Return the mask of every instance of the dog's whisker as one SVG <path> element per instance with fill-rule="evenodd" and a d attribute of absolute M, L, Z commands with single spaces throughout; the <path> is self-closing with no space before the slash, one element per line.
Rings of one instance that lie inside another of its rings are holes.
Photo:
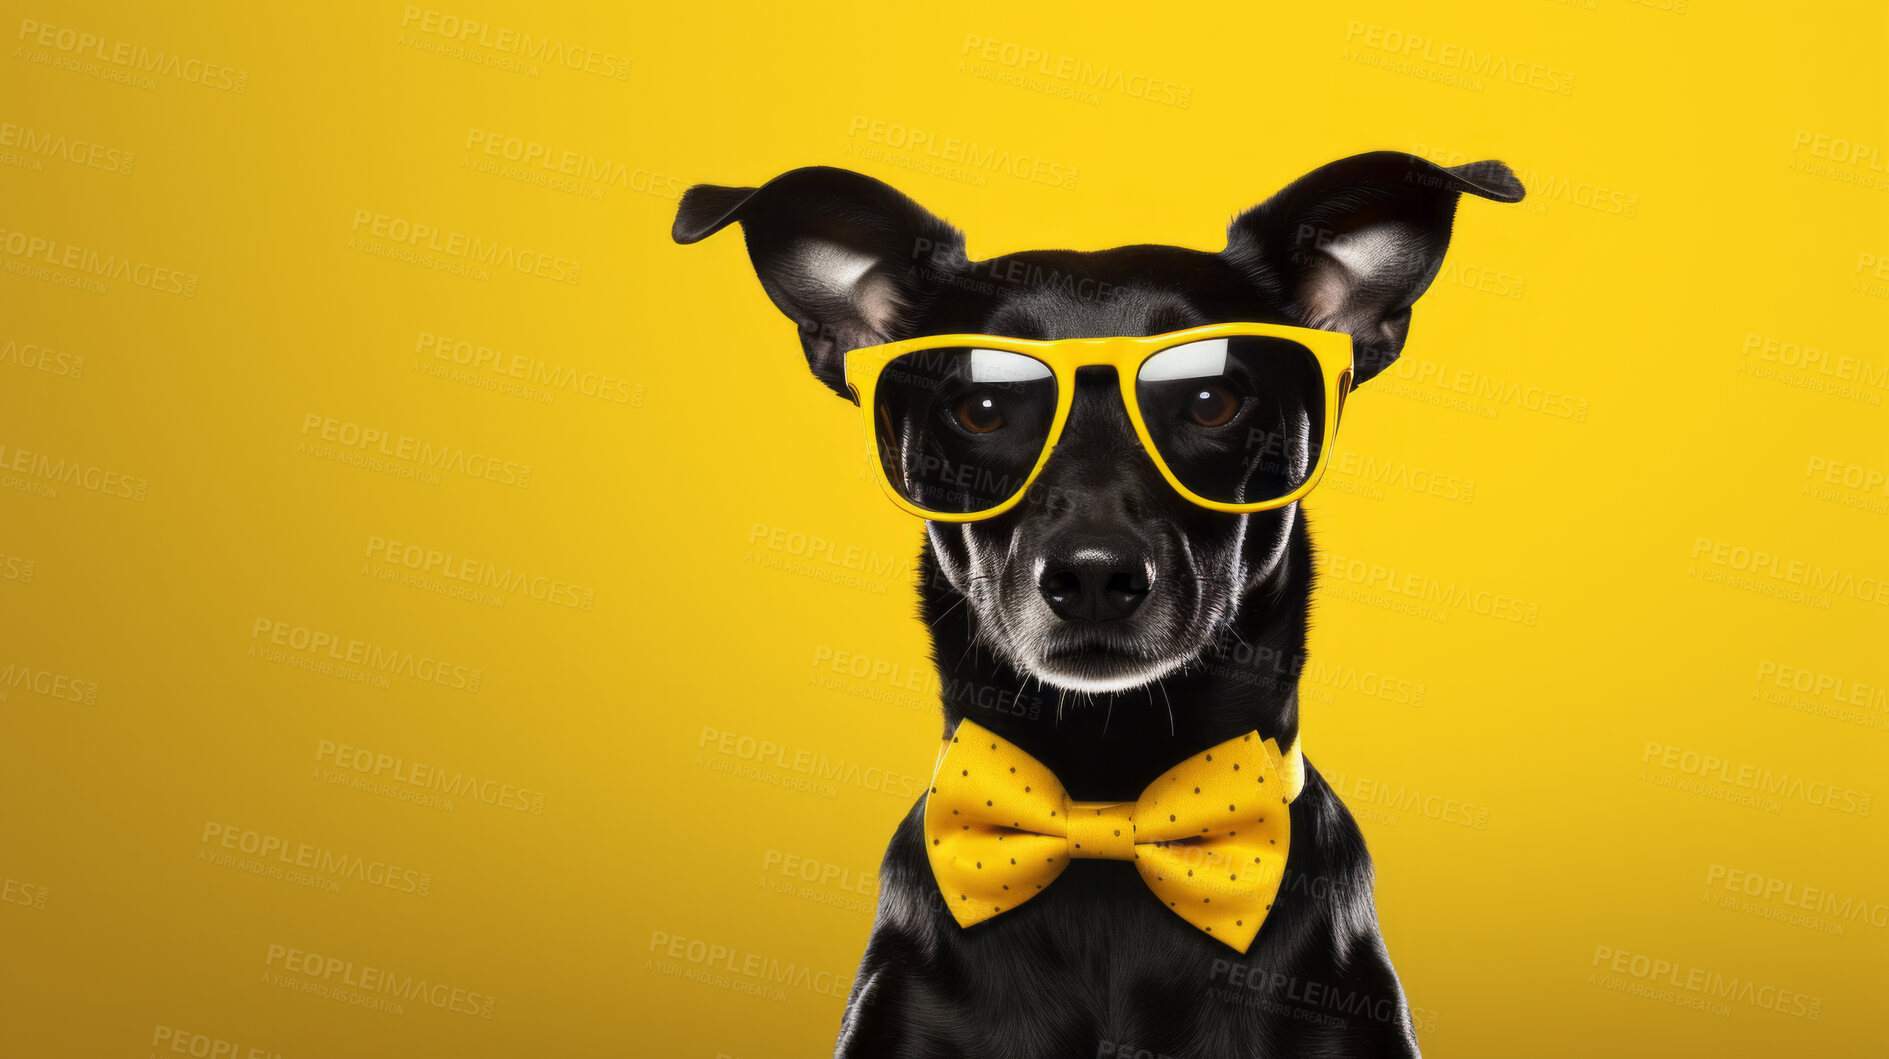
<path fill-rule="evenodd" d="M 976 628 L 974 620 L 971 620 L 971 634 L 965 650 L 952 668 L 956 669 L 962 666 L 966 657 L 971 655 L 978 645 L 981 635 L 980 631 Z"/>
<path fill-rule="evenodd" d="M 928 623 L 928 627 L 935 627 L 938 623 L 955 611 L 958 607 L 963 606 L 969 596 L 960 596 L 959 600 L 930 623 Z"/>

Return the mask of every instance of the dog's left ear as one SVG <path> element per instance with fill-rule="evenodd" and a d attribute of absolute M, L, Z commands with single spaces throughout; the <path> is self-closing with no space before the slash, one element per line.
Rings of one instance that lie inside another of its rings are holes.
<path fill-rule="evenodd" d="M 962 234 L 886 183 L 848 170 L 829 167 L 807 167 L 787 172 L 754 189 L 697 184 L 683 195 L 671 232 L 676 243 L 693 244 L 736 222 L 742 225 L 752 263 L 767 295 L 797 326 L 812 374 L 843 397 L 852 398 L 844 379 L 843 356 L 848 350 L 895 339 L 946 273 L 966 263 Z"/>
<path fill-rule="evenodd" d="M 1224 256 L 1292 309 L 1303 326 L 1351 333 L 1354 340 L 1354 385 L 1374 376 L 1395 360 L 1405 343 L 1412 305 L 1436 277 L 1446 251 L 1459 195 L 1467 193 L 1509 204 L 1523 199 L 1524 188 L 1507 166 L 1496 160 L 1445 168 L 1413 155 L 1386 151 L 1358 155 L 1328 164 L 1306 175 L 1231 222 Z"/>

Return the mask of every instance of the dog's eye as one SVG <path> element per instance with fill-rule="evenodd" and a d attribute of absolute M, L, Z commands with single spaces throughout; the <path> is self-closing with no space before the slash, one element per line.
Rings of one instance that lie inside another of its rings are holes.
<path fill-rule="evenodd" d="M 1004 417 L 996 399 L 988 394 L 975 394 L 961 401 L 954 410 L 954 417 L 959 426 L 973 434 L 986 434 L 1004 427 Z"/>
<path fill-rule="evenodd" d="M 1187 413 L 1192 420 L 1202 426 L 1213 427 L 1224 425 L 1236 415 L 1242 404 L 1242 399 L 1225 387 L 1217 384 L 1207 384 L 1199 387 L 1188 400 Z"/>

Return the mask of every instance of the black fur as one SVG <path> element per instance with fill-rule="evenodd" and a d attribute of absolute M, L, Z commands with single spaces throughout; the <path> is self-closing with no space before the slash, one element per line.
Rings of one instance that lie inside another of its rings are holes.
<path fill-rule="evenodd" d="M 1108 369 L 1084 369 L 1065 436 L 1025 502 L 998 518 L 968 524 L 928 523 L 920 602 L 944 690 L 942 735 L 966 717 L 1004 736 L 1052 768 L 1075 800 L 1132 800 L 1159 774 L 1187 756 L 1254 728 L 1287 746 L 1299 733 L 1297 688 L 1313 586 L 1311 537 L 1298 506 L 1241 516 L 1207 511 L 1175 494 L 1140 450 Z M 1282 890 L 1251 949 L 1243 956 L 1184 922 L 1156 901 L 1128 862 L 1075 860 L 1045 892 L 981 925 L 961 930 L 944 908 L 925 856 L 921 798 L 896 831 L 882 866 L 880 907 L 836 1045 L 840 1056 L 1404 1056 L 1418 1051 L 1405 1001 L 1377 927 L 1370 861 L 1354 819 L 1308 762 L 1306 788 L 1291 807 L 1292 842 Z M 1041 338 L 1155 334 L 1220 321 L 1282 322 L 1352 332 L 1358 381 L 1383 369 L 1402 349 L 1412 305 L 1438 271 L 1460 193 L 1515 202 L 1523 189 L 1499 162 L 1443 169 L 1410 156 L 1383 152 L 1332 163 L 1234 220 L 1220 254 L 1161 246 L 1023 253 L 971 263 L 957 231 L 886 185 L 841 169 L 797 169 L 756 190 L 697 186 L 682 201 L 673 236 L 690 243 L 739 221 L 766 293 L 796 322 L 814 375 L 845 396 L 844 351 L 907 336 L 958 332 Z M 1035 605 L 1030 558 L 1055 554 L 1072 535 L 1146 558 L 1159 573 L 1146 605 L 1107 636 L 1057 627 L 1064 669 L 1033 661 L 1008 617 Z M 1122 675 L 1154 654 L 1181 666 L 1124 692 L 1072 692 L 1061 674 Z"/>

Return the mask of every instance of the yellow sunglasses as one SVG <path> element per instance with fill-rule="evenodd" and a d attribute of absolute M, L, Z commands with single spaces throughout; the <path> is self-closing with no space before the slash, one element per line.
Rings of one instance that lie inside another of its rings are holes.
<path fill-rule="evenodd" d="M 1169 485 L 1193 503 L 1220 512 L 1254 512 L 1286 506 L 1307 494 L 1323 474 L 1352 375 L 1352 340 L 1349 334 L 1275 324 L 1224 323 L 1141 337 L 1103 337 L 1045 341 L 965 334 L 926 336 L 852 350 L 845 357 L 846 382 L 865 414 L 866 444 L 884 491 L 902 510 L 927 519 L 962 523 L 1001 515 L 1023 499 L 1053 453 L 1074 403 L 1077 369 L 1097 365 L 1115 369 L 1124 406 L 1138 438 Z"/>

